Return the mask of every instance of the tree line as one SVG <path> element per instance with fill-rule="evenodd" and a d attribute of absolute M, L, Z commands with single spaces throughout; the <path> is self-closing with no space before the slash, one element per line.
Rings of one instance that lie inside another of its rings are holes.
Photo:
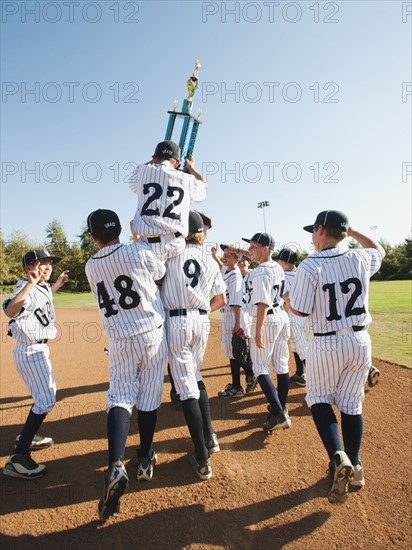
<path fill-rule="evenodd" d="M 22 266 L 21 261 L 22 257 L 29 249 L 44 248 L 52 255 L 59 256 L 63 259 L 54 270 L 51 280 L 52 283 L 62 270 L 70 270 L 70 283 L 64 286 L 62 290 L 77 292 L 82 292 L 90 290 L 84 269 L 86 261 L 98 250 L 87 231 L 86 223 L 78 236 L 79 242 L 69 243 L 63 227 L 58 220 L 54 219 L 47 225 L 45 242 L 41 244 L 33 242 L 28 235 L 20 231 L 13 231 L 6 240 L 0 231 L 0 287 L 15 286 L 17 280 L 22 274 Z M 412 279 L 412 239 L 407 237 L 403 243 L 396 245 L 391 245 L 384 241 L 379 241 L 387 253 L 380 270 L 372 279 L 376 280 L 393 280 Z M 298 254 L 298 263 L 304 259 L 309 253 L 304 251 Z M 355 247 L 360 246 L 352 240 L 348 246 Z"/>

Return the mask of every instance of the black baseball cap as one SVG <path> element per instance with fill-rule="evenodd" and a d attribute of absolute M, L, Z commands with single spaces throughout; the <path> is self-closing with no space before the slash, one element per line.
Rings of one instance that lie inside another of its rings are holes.
<path fill-rule="evenodd" d="M 55 256 L 51 256 L 46 250 L 43 249 L 39 250 L 32 250 L 28 252 L 23 256 L 22 261 L 23 269 L 27 265 L 33 264 L 37 261 L 46 259 L 51 261 L 53 264 L 57 263 L 61 261 L 61 257 Z"/>
<path fill-rule="evenodd" d="M 347 232 L 349 227 L 349 222 L 347 216 L 342 212 L 334 210 L 325 210 L 318 214 L 314 223 L 310 225 L 304 226 L 303 229 L 308 232 L 313 233 L 313 227 L 316 225 L 320 225 L 340 230 L 340 231 Z"/>
<path fill-rule="evenodd" d="M 87 221 L 87 229 L 89 233 L 99 235 L 113 235 L 113 239 L 114 238 L 120 235 L 121 230 L 121 226 L 120 221 L 117 215 L 114 211 L 103 209 L 98 209 L 89 214 Z"/>
<path fill-rule="evenodd" d="M 250 242 L 254 242 L 266 247 L 273 251 L 275 246 L 275 242 L 273 238 L 270 234 L 266 233 L 257 233 L 250 239 L 242 238 L 243 241 L 250 243 Z"/>
<path fill-rule="evenodd" d="M 157 145 L 153 156 L 158 157 L 167 157 L 172 158 L 177 161 L 181 160 L 180 159 L 180 149 L 178 145 L 174 142 L 170 140 L 165 141 L 161 142 Z"/>
<path fill-rule="evenodd" d="M 283 248 L 276 257 L 273 257 L 274 260 L 282 260 L 288 263 L 295 264 L 297 260 L 297 254 L 293 251 L 289 249 L 285 248 Z"/>
<path fill-rule="evenodd" d="M 189 233 L 195 233 L 193 234 L 202 233 L 203 231 L 203 220 L 201 216 L 198 212 L 194 211 L 190 211 L 189 214 Z"/>

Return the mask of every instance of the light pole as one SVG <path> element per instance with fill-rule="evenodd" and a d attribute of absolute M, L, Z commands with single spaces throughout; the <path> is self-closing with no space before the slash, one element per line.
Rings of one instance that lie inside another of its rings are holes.
<path fill-rule="evenodd" d="M 265 217 L 264 208 L 270 206 L 270 203 L 267 201 L 263 201 L 259 203 L 258 204 L 258 208 L 261 208 L 263 212 L 264 228 L 265 233 L 266 231 L 266 224 Z"/>
<path fill-rule="evenodd" d="M 370 230 L 374 232 L 373 233 L 374 240 L 376 243 L 376 230 L 380 228 L 379 227 L 375 225 L 370 227 Z"/>

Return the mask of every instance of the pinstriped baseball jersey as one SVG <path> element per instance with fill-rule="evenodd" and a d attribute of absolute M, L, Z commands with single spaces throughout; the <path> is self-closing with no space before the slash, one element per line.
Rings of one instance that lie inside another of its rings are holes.
<path fill-rule="evenodd" d="M 138 242 L 125 244 L 118 243 L 99 250 L 86 264 L 86 273 L 91 289 L 97 300 L 101 321 L 105 332 L 111 337 L 127 338 L 156 329 L 163 324 L 164 312 L 156 282 L 161 279 L 165 272 L 165 267 L 153 254 L 148 244 Z"/>
<path fill-rule="evenodd" d="M 162 284 L 161 295 L 164 306 L 166 310 L 175 309 L 192 308 L 210 311 L 210 292 L 214 295 L 224 294 L 226 290 L 226 286 L 220 274 L 217 264 L 208 257 L 204 248 L 193 244 L 187 244 L 184 251 L 181 254 L 170 259 L 167 264 L 167 270 L 165 278 Z"/>
<path fill-rule="evenodd" d="M 242 306 L 243 300 L 243 279 L 240 271 L 238 267 L 236 267 L 229 272 L 224 266 L 221 270 L 221 273 L 226 286 L 226 303 L 221 311 L 226 313 L 230 310 L 231 306 Z"/>
<path fill-rule="evenodd" d="M 137 242 L 125 244 L 118 243 L 100 249 L 86 264 L 86 274 L 98 304 L 101 322 L 105 331 L 109 336 L 109 363 L 110 383 L 107 395 L 107 410 L 116 407 L 123 407 L 130 412 L 135 404 L 142 411 L 156 410 L 160 405 L 167 348 L 163 330 L 164 314 L 159 291 L 155 281 L 160 280 L 165 272 L 164 266 L 154 255 L 146 243 Z"/>
<path fill-rule="evenodd" d="M 344 246 L 336 246 L 314 254 L 303 260 L 297 270 L 291 291 L 291 306 L 299 312 L 310 314 L 308 318 L 309 330 L 315 333 L 323 333 L 338 330 L 356 325 L 361 326 L 368 325 L 371 321 L 371 317 L 368 311 L 368 293 L 370 277 L 379 270 L 382 259 L 378 249 L 350 249 Z"/>
<path fill-rule="evenodd" d="M 267 305 L 269 309 L 274 308 L 283 304 L 283 293 L 285 276 L 281 267 L 275 261 L 267 261 L 257 266 L 255 269 L 251 270 L 252 274 L 248 281 L 248 292 L 251 297 L 248 306 L 248 310 L 252 317 L 256 317 L 258 303 L 262 303 Z"/>
<path fill-rule="evenodd" d="M 290 328 L 290 343 L 292 351 L 297 353 L 302 361 L 306 359 L 307 350 L 306 327 L 306 318 L 300 317 L 296 315 L 289 309 L 288 313 Z M 293 281 L 297 271 L 285 271 L 285 284 L 284 293 L 289 292 L 290 293 Z"/>
<path fill-rule="evenodd" d="M 54 324 L 55 319 L 55 315 L 53 303 L 53 296 L 50 285 L 44 282 L 34 286 L 25 300 L 22 307 L 22 311 L 14 318 L 9 321 L 9 334 L 18 341 L 28 343 L 32 343 L 44 339 L 54 339 L 57 335 L 57 330 Z M 27 279 L 20 278 L 13 294 L 4 301 L 3 306 L 4 311 L 8 304 L 24 287 L 27 283 Z"/>
<path fill-rule="evenodd" d="M 249 303 L 251 299 L 251 286 L 249 286 L 249 280 L 252 276 L 252 270 L 249 270 L 243 278 L 243 287 L 241 317 L 241 325 L 243 320 L 245 335 L 249 338 L 251 335 L 251 319 L 248 307 Z"/>
<path fill-rule="evenodd" d="M 197 382 L 203 380 L 200 370 L 208 339 L 210 322 L 207 315 L 198 310 L 210 311 L 210 294 L 214 296 L 225 293 L 226 287 L 215 261 L 208 257 L 203 247 L 193 244 L 187 244 L 185 250 L 179 255 L 172 258 L 168 261 L 166 275 L 162 285 L 161 293 L 166 311 L 166 324 L 169 348 L 169 362 L 176 390 L 182 400 L 193 399 L 198 399 L 200 394 Z M 181 310 L 178 315 L 169 316 L 169 310 Z"/>
<path fill-rule="evenodd" d="M 134 232 L 145 237 L 164 235 L 179 232 L 186 238 L 188 232 L 188 219 L 190 207 L 190 201 L 199 202 L 206 198 L 206 183 L 201 180 L 197 180 L 194 176 L 172 168 L 168 160 L 158 164 L 139 165 L 132 174 L 129 185 L 131 190 L 138 195 L 138 204 L 132 226 Z"/>

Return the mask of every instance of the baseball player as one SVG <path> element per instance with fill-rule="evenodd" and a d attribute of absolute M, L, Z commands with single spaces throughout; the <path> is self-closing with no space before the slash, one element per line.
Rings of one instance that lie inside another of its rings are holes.
<path fill-rule="evenodd" d="M 344 502 L 348 495 L 348 485 L 363 487 L 365 483 L 362 466 L 359 457 L 363 430 L 362 403 L 364 396 L 364 387 L 371 363 L 371 343 L 367 328 L 372 319 L 368 311 L 369 278 L 379 270 L 385 252 L 381 245 L 351 228 L 345 213 L 333 210 L 319 212 L 314 223 L 303 228 L 312 234 L 312 241 L 316 252 L 304 259 L 298 267 L 290 295 L 290 307 L 295 314 L 307 317 L 310 334 L 307 361 L 307 401 L 315 424 L 329 457 L 332 484 L 328 497 L 330 502 Z M 357 240 L 364 249 L 350 249 L 340 242 L 347 236 Z M 340 412 L 343 446 L 340 439 L 337 420 L 332 408 L 333 403 Z"/>
<path fill-rule="evenodd" d="M 176 390 L 169 364 L 168 363 L 167 369 L 169 378 L 171 385 L 170 395 L 171 403 L 174 409 L 178 411 L 182 410 L 182 404 Z M 195 211 L 201 216 L 203 224 L 203 232 L 206 239 L 208 230 L 212 228 L 212 221 L 210 217 L 204 213 Z"/>
<path fill-rule="evenodd" d="M 22 262 L 26 278 L 20 278 L 13 294 L 4 301 L 3 310 L 10 319 L 7 333 L 17 341 L 13 353 L 16 368 L 26 385 L 34 401 L 22 430 L 16 440 L 15 449 L 7 461 L 3 473 L 8 476 L 26 479 L 33 479 L 43 476 L 46 472 L 46 465 L 38 464 L 31 458 L 30 451 L 48 447 L 54 443 L 51 438 L 39 436 L 37 433 L 47 414 L 54 407 L 56 400 L 56 385 L 53 375 L 49 349 L 47 343 L 57 336 L 53 303 L 53 293 L 60 289 L 68 280 L 68 271 L 63 271 L 51 287 L 48 281 L 52 273 L 53 265 L 61 261 L 60 257 L 52 256 L 45 250 L 32 250 L 23 255 Z"/>
<path fill-rule="evenodd" d="M 216 247 L 212 247 L 212 256 L 218 264 L 221 269 L 221 273 L 226 286 L 226 304 L 221 310 L 222 349 L 225 355 L 229 358 L 232 381 L 222 390 L 218 392 L 218 396 L 224 398 L 239 398 L 244 396 L 244 391 L 241 384 L 240 377 L 240 362 L 233 357 L 232 342 L 232 336 L 242 328 L 245 333 L 248 330 L 243 318 L 242 306 L 243 292 L 243 278 L 237 264 L 241 255 L 234 251 L 232 246 L 221 244 L 220 247 L 223 252 L 222 260 L 218 259 Z"/>
<path fill-rule="evenodd" d="M 157 457 L 152 446 L 157 416 L 157 410 L 161 402 L 164 370 L 166 362 L 167 347 L 163 329 L 164 311 L 156 283 L 165 275 L 164 264 L 156 258 L 147 243 L 139 242 L 120 243 L 119 238 L 121 227 L 117 214 L 110 210 L 99 209 L 88 215 L 87 222 L 88 229 L 99 251 L 87 261 L 85 270 L 92 291 L 98 303 L 100 318 L 105 332 L 109 337 L 109 388 L 107 393 L 108 429 L 108 469 L 104 477 L 104 492 L 98 506 L 99 518 L 106 519 L 119 511 L 119 498 L 127 489 L 129 482 L 123 461 L 126 441 L 130 425 L 130 418 L 134 405 L 138 410 L 139 439 L 137 480 L 151 480 Z"/>
<path fill-rule="evenodd" d="M 202 175 L 195 170 L 193 160 L 185 159 L 188 173 L 178 170 L 180 154 L 180 150 L 177 144 L 172 141 L 164 141 L 157 145 L 151 161 L 144 165 L 137 166 L 130 179 L 130 188 L 138 197 L 138 204 L 132 225 L 132 232 L 151 245 L 154 253 L 163 261 L 182 252 L 185 247 L 185 238 L 188 233 L 188 218 L 191 201 L 197 202 L 205 200 L 207 184 L 203 179 Z"/>
<path fill-rule="evenodd" d="M 208 395 L 201 374 L 201 367 L 210 329 L 208 313 L 223 307 L 225 300 L 225 286 L 217 266 L 207 255 L 202 245 L 205 239 L 202 218 L 197 212 L 190 211 L 188 224 L 189 230 L 184 251 L 168 261 L 166 275 L 162 284 L 161 294 L 166 314 L 166 326 L 169 349 L 169 362 L 173 379 L 182 404 L 184 414 L 195 449 L 189 456 L 189 460 L 199 479 L 206 480 L 212 476 L 212 472 L 209 454 L 220 450 L 218 440 L 211 421 Z"/>
<path fill-rule="evenodd" d="M 296 373 L 290 379 L 290 383 L 295 383 L 300 386 L 306 386 L 306 376 L 304 371 L 307 351 L 306 328 L 306 322 L 304 318 L 294 315 L 285 303 L 284 308 L 287 312 L 289 317 L 290 330 L 291 334 L 290 344 L 294 356 L 296 367 Z M 285 286 L 283 294 L 285 298 L 289 293 L 296 270 L 297 253 L 284 247 L 274 259 L 276 260 L 285 272 Z"/>
<path fill-rule="evenodd" d="M 289 380 L 288 365 L 289 352 L 287 342 L 290 335 L 288 317 L 283 308 L 284 273 L 278 264 L 271 259 L 275 244 L 273 237 L 266 233 L 257 233 L 250 239 L 241 239 L 251 244 L 248 250 L 239 250 L 259 265 L 251 271 L 251 276 L 248 281 L 245 297 L 247 309 L 252 319 L 251 356 L 254 374 L 269 404 L 269 415 L 262 428 L 269 433 L 273 430 L 290 428 L 291 422 L 287 411 L 286 404 L 290 384 Z M 270 366 L 271 362 L 277 376 L 278 390 L 277 392 L 270 375 Z"/>

